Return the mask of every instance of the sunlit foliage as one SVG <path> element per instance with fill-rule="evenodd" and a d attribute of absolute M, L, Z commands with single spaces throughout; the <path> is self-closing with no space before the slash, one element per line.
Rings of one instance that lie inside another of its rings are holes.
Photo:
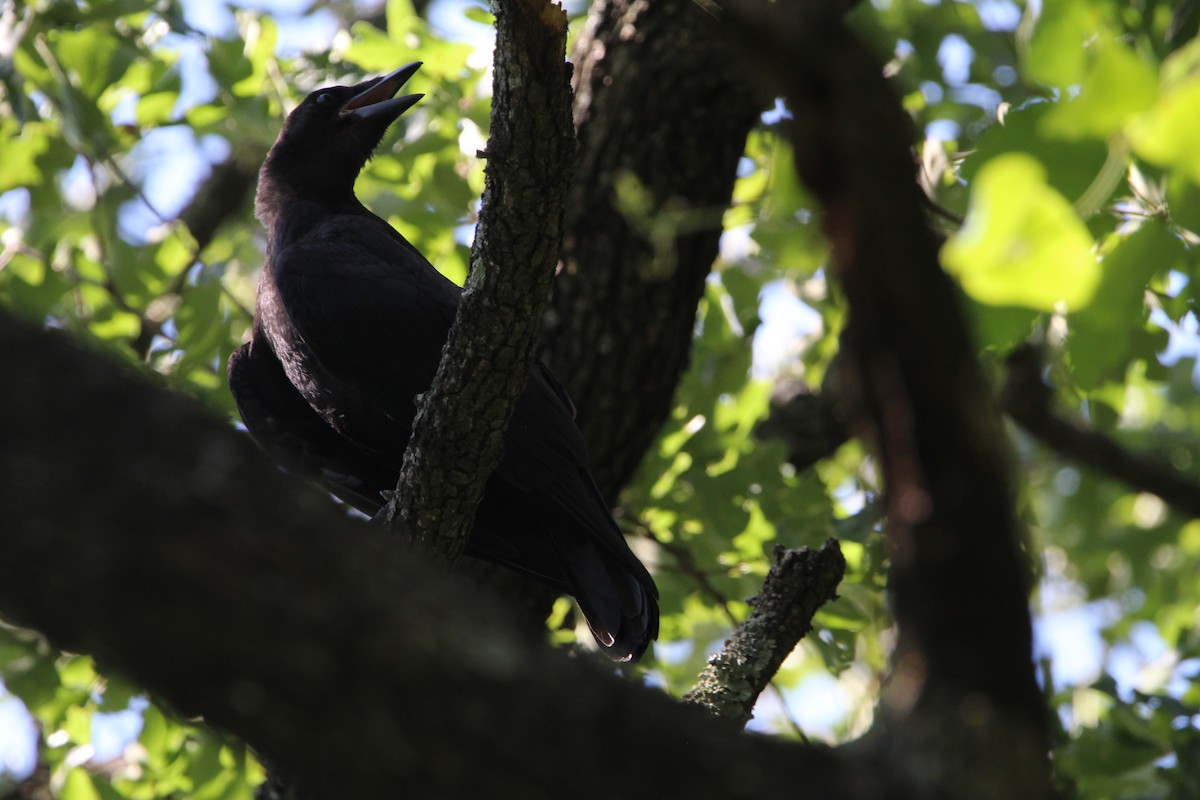
<path fill-rule="evenodd" d="M 316 52 L 280 46 L 280 23 L 268 13 L 240 9 L 230 30 L 198 30 L 179 1 L 37 2 L 0 5 L 0 108 L 0 300 L 28 317 L 67 329 L 233 418 L 223 364 L 246 335 L 263 242 L 247 196 L 234 217 L 201 240 L 178 218 L 215 164 L 255 170 L 287 110 L 316 85 L 351 82 L 420 57 L 426 64 L 413 88 L 427 93 L 364 172 L 358 194 L 457 281 L 465 274 L 488 118 L 486 53 L 433 30 L 404 0 L 391 0 L 379 22 L 345 24 Z M 1190 3 L 1047 0 L 1027 6 L 1008 0 L 863 0 L 851 16 L 874 45 L 914 121 L 914 154 L 947 241 L 942 260 L 960 282 L 982 356 L 1000 382 L 1004 354 L 1024 340 L 1044 345 L 1060 411 L 1195 476 L 1200 475 L 1196 245 L 1200 222 L 1200 47 Z M 890 642 L 877 478 L 862 446 L 854 442 L 800 474 L 786 465 L 782 444 L 754 438 L 777 374 L 819 387 L 830 373 L 845 310 L 826 269 L 819 210 L 795 179 L 789 151 L 777 133 L 783 108 L 768 113 L 747 144 L 721 259 L 699 309 L 692 366 L 679 389 L 675 411 L 622 500 L 627 531 L 642 539 L 663 594 L 663 639 L 641 674 L 675 694 L 686 691 L 708 654 L 747 611 L 776 543 L 792 548 L 838 537 L 850 565 L 839 599 L 818 613 L 815 633 L 792 655 L 759 706 L 756 727 L 841 741 L 867 728 Z M 1022 513 L 1040 583 L 1034 598 L 1044 685 L 1061 723 L 1057 756 L 1063 778 L 1085 797 L 1200 797 L 1200 523 L 1176 516 L 1159 500 L 1072 464 L 1013 430 Z M 91 760 L 96 716 L 125 710 L 140 691 L 18 629 L 0 626 L 0 677 L 38 721 L 41 760 L 61 798 L 248 798 L 262 771 L 242 745 L 157 704 L 134 701 L 143 722 L 137 742 L 106 766 Z"/>

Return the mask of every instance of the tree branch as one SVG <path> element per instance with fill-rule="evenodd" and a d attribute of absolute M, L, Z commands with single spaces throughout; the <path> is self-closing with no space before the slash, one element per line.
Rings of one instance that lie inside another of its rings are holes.
<path fill-rule="evenodd" d="M 684 700 L 699 705 L 714 714 L 743 726 L 750 720 L 755 702 L 801 639 L 811 630 L 812 617 L 822 605 L 836 598 L 836 589 L 844 574 L 845 562 L 836 539 L 829 539 L 820 549 L 787 550 L 777 545 L 773 565 L 758 596 L 751 601 L 754 611 L 735 631 L 719 653 L 712 657 L 693 688 L 685 695 Z"/>
<path fill-rule="evenodd" d="M 899 635 L 882 712 L 891 733 L 883 742 L 883 765 L 908 779 L 920 794 L 981 798 L 1046 797 L 1050 789 L 1046 713 L 1034 676 L 1027 596 L 1030 577 L 1013 511 L 1007 441 L 951 283 L 938 264 L 939 237 L 928 226 L 911 147 L 915 138 L 910 119 L 884 77 L 880 61 L 844 24 L 838 9 L 821 0 L 770 3 L 757 0 L 730 0 L 727 6 L 766 78 L 786 97 L 795 117 L 788 125 L 800 177 L 822 203 L 833 268 L 849 302 L 850 316 L 843 340 L 852 428 L 875 450 L 887 490 L 887 540 L 890 556 L 889 587 Z"/>
<path fill-rule="evenodd" d="M 323 494 L 282 474 L 249 441 L 190 398 L 158 388 L 59 332 L 36 330 L 0 309 L 0 372 L 21 378 L 20 391 L 0 392 L 0 417 L 22 423 L 6 427 L 0 454 L 0 612 L 13 622 L 38 628 L 60 647 L 93 654 L 105 669 L 120 672 L 187 714 L 195 714 L 238 735 L 294 779 L 307 797 L 395 797 L 398 786 L 414 797 L 478 797 L 515 793 L 530 800 L 559 800 L 566 790 L 576 800 L 697 796 L 756 799 L 804 784 L 815 796 L 884 798 L 883 791 L 861 792 L 863 768 L 837 753 L 744 737 L 651 689 L 614 679 L 610 671 L 550 649 L 476 588 L 432 569 L 383 530 L 347 519 Z M 680 731 L 687 731 L 687 747 L 678 747 Z"/>
<path fill-rule="evenodd" d="M 252 197 L 258 174 L 258 168 L 266 154 L 265 149 L 252 153 L 236 152 L 223 162 L 214 165 L 210 176 L 200 185 L 189 203 L 179 214 L 179 220 L 186 225 L 196 242 L 196 253 L 202 253 L 211 242 L 222 225 L 228 220 L 241 213 L 248 198 Z"/>
<path fill-rule="evenodd" d="M 824 389 L 819 393 L 810 392 L 800 381 L 783 377 L 773 385 L 768 415 L 755 429 L 755 436 L 760 439 L 779 439 L 788 447 L 787 459 L 799 472 L 832 455 L 848 440 L 849 435 L 836 400 L 830 398 L 835 392 Z"/>
<path fill-rule="evenodd" d="M 1200 484 L 1166 464 L 1131 452 L 1100 432 L 1083 428 L 1057 416 L 1050 410 L 1051 388 L 1041 378 L 1042 363 L 1038 349 L 1030 344 L 1012 352 L 1007 359 L 1007 376 L 1002 392 L 1003 407 L 1017 423 L 1046 446 L 1075 461 L 1109 475 L 1139 491 L 1155 494 L 1178 511 L 1193 518 L 1200 518 Z"/>
<path fill-rule="evenodd" d="M 500 462 L 504 432 L 517 398 L 526 386 L 540 331 L 540 321 L 561 245 L 563 210 L 572 169 L 575 145 L 570 115 L 569 65 L 565 61 L 566 13 L 545 0 L 497 1 L 493 3 L 497 29 L 489 157 L 481 214 L 472 251 L 470 275 L 435 380 L 419 406 L 394 497 L 383 513 L 389 525 L 406 527 L 410 536 L 443 560 L 452 561 L 462 552 L 485 481 Z"/>

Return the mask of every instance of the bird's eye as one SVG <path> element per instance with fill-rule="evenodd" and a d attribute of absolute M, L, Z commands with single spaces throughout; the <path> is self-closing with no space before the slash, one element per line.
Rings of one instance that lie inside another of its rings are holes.
<path fill-rule="evenodd" d="M 320 105 L 327 105 L 334 101 L 331 95 L 327 93 L 322 93 L 316 96 L 316 102 Z"/>

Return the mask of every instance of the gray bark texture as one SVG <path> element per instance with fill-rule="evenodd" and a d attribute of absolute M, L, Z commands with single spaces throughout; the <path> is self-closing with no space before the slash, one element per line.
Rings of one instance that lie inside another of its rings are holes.
<path fill-rule="evenodd" d="M 600 488 L 611 499 L 629 479 L 670 412 L 676 386 L 688 363 L 697 305 L 717 255 L 723 213 L 728 204 L 747 135 L 767 99 L 750 91 L 737 51 L 709 10 L 692 0 L 602 0 L 594 5 L 575 52 L 575 119 L 581 148 L 567 210 L 564 266 L 555 280 L 541 355 L 572 394 Z"/>
<path fill-rule="evenodd" d="M 837 541 L 831 539 L 818 549 L 785 550 L 777 545 L 775 561 L 758 595 L 749 601 L 754 609 L 717 654 L 712 657 L 693 688 L 685 695 L 684 700 L 701 706 L 715 715 L 743 725 L 751 719 L 755 702 L 800 640 L 811 631 L 813 615 L 826 603 L 836 599 L 836 590 L 843 577 L 846 565 Z"/>
<path fill-rule="evenodd" d="M 559 256 L 566 191 L 571 177 L 575 147 L 570 115 L 569 67 L 565 61 L 566 14 L 545 0 L 494 3 L 497 29 L 494 90 L 484 195 L 471 258 L 471 268 L 436 378 L 419 405 L 393 501 L 388 504 L 384 517 L 441 560 L 454 561 L 463 550 L 485 482 L 500 462 L 504 430 L 528 378 L 540 332 L 539 322 Z"/>

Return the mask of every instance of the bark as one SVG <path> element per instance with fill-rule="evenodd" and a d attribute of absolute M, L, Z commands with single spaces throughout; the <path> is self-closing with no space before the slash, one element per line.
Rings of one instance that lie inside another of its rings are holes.
<path fill-rule="evenodd" d="M 671 410 L 675 388 L 688 363 L 697 305 L 717 253 L 723 212 L 728 205 L 745 139 L 766 99 L 754 95 L 738 66 L 736 53 L 708 11 L 692 0 L 603 0 L 595 4 L 575 52 L 576 118 L 580 150 L 566 221 L 565 257 L 546 318 L 542 356 L 573 395 L 599 487 L 611 498 L 628 481 Z"/>
<path fill-rule="evenodd" d="M 781 378 L 773 387 L 768 416 L 755 428 L 755 437 L 762 439 L 780 439 L 788 449 L 787 459 L 799 472 L 834 454 L 849 438 L 842 412 L 833 396 L 837 391 L 823 387 L 820 393 L 811 392 L 801 382 L 788 378 Z"/>
<path fill-rule="evenodd" d="M 750 601 L 755 610 L 736 630 L 720 651 L 711 658 L 696 684 L 683 699 L 705 708 L 714 715 L 745 725 L 751 718 L 755 702 L 801 639 L 812 629 L 812 618 L 821 606 L 837 597 L 836 590 L 843 577 L 846 565 L 837 541 L 830 538 L 820 549 L 785 550 L 776 546 L 775 561 L 759 594 Z"/>
<path fill-rule="evenodd" d="M 497 28 L 489 158 L 481 214 L 472 251 L 470 274 L 435 379 L 419 405 L 394 498 L 385 509 L 385 519 L 448 562 L 462 553 L 485 482 L 501 460 L 504 432 L 518 397 L 527 384 L 540 329 L 538 325 L 559 255 L 564 204 L 574 155 L 570 110 L 569 68 L 565 61 L 566 14 L 545 0 L 493 3 Z"/>
<path fill-rule="evenodd" d="M 202 252 L 214 238 L 220 227 L 234 218 L 243 219 L 249 216 L 249 202 L 252 198 L 257 179 L 259 166 L 266 154 L 266 149 L 256 152 L 241 152 L 233 154 L 228 160 L 214 166 L 212 172 L 197 190 L 192 199 L 179 215 L 179 219 L 187 226 L 196 242 L 196 253 Z"/>
<path fill-rule="evenodd" d="M 1059 454 L 1123 482 L 1136 490 L 1157 495 L 1176 511 L 1190 518 L 1200 518 L 1200 483 L 1167 463 L 1126 449 L 1104 434 L 1058 416 L 1051 411 L 1052 389 L 1041 378 L 1043 365 L 1041 354 L 1032 344 L 1013 351 L 1007 358 L 1006 380 L 1002 395 L 1004 408 L 1028 433 Z"/>
<path fill-rule="evenodd" d="M 1007 442 L 950 281 L 938 265 L 939 240 L 925 218 L 911 147 L 914 137 L 908 117 L 884 78 L 878 61 L 827 4 L 806 0 L 785 4 L 739 0 L 730 4 L 767 80 L 785 94 L 796 117 L 790 127 L 800 177 L 822 202 L 834 271 L 846 295 L 851 314 L 843 341 L 853 426 L 874 447 L 887 488 L 887 536 L 891 563 L 889 585 L 899 637 L 883 711 L 892 735 L 883 742 L 887 768 L 909 778 L 918 795 L 990 798 L 1050 796 L 1047 715 L 1034 676 L 1027 596 L 1030 578 L 1014 513 Z"/>
<path fill-rule="evenodd" d="M 121 672 L 188 715 L 197 715 L 240 736 L 294 779 L 305 797 L 481 797 L 509 793 L 529 799 L 702 796 L 753 798 L 803 785 L 824 798 L 858 784 L 857 773 L 833 753 L 741 736 L 733 729 L 648 688 L 614 678 L 611 669 L 552 650 L 524 630 L 477 588 L 436 569 L 375 526 L 349 520 L 321 494 L 280 474 L 250 442 L 191 399 L 156 387 L 57 332 L 38 331 L 0 311 L 0 370 L 21 378 L 20 391 L 0 392 L 0 416 L 22 423 L 6 427 L 0 455 L 0 612 L 14 622 L 39 628 L 59 647 L 93 654 L 105 669 Z"/>

